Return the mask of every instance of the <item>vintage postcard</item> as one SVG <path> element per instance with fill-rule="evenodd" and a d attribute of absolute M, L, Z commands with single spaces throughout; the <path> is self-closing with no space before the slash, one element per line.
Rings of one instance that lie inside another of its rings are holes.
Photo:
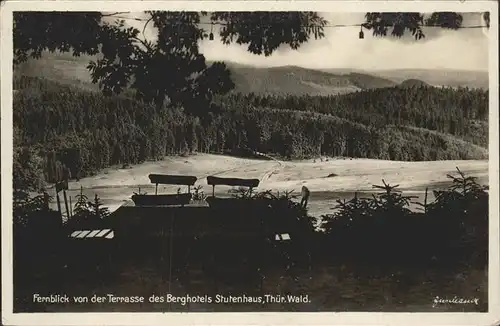
<path fill-rule="evenodd" d="M 492 325 L 500 323 L 499 221 L 498 5 L 496 1 L 168 1 L 6 1 L 0 6 L 1 56 L 2 325 L 120 325 L 201 324 Z"/>

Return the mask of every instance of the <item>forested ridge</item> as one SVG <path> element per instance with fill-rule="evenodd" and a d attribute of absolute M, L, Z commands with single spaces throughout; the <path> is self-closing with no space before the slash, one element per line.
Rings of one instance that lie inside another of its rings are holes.
<path fill-rule="evenodd" d="M 352 121 L 378 128 L 388 125 L 406 125 L 424 128 L 450 134 L 461 138 L 483 147 L 488 147 L 488 103 L 489 99 L 487 90 L 462 88 L 440 88 L 428 86 L 406 87 L 394 86 L 396 87 L 370 89 L 341 95 L 323 96 L 288 96 L 284 97 L 270 96 L 260 96 L 236 94 L 229 97 L 223 97 L 219 103 L 229 109 L 234 108 L 243 108 L 249 106 L 323 113 L 332 115 Z"/>
<path fill-rule="evenodd" d="M 286 158 L 300 158 L 324 155 L 413 161 L 451 159 L 487 159 L 487 139 L 488 91 L 461 89 L 455 90 L 430 87 L 397 87 L 377 89 L 336 96 L 294 96 L 280 97 L 233 94 L 217 98 L 215 105 L 220 109 L 203 119 L 187 116 L 180 109 L 170 108 L 160 111 L 154 106 L 125 96 L 106 97 L 97 92 L 91 92 L 41 79 L 21 76 L 15 79 L 14 87 L 17 91 L 14 96 L 15 162 L 20 167 L 34 161 L 38 162 L 47 181 L 59 179 L 63 165 L 68 167 L 73 178 L 81 178 L 111 165 L 140 162 L 159 159 L 166 155 L 199 152 L 219 153 L 246 147 Z M 15 174 L 13 182 L 22 182 Z"/>

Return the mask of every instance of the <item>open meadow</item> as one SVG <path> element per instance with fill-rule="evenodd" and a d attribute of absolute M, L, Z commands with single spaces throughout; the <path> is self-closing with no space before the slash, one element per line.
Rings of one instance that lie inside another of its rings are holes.
<path fill-rule="evenodd" d="M 256 191 L 293 191 L 300 201 L 300 192 L 303 185 L 307 186 L 311 192 L 310 202 L 308 206 L 310 215 L 318 217 L 331 212 L 338 199 L 351 199 L 357 191 L 361 197 L 371 197 L 372 193 L 377 191 L 371 185 L 380 185 L 383 179 L 391 185 L 399 185 L 398 189 L 404 192 L 404 195 L 415 196 L 414 202 L 424 202 L 425 188 L 429 189 L 428 202 L 434 200 L 432 190 L 447 188 L 452 182 L 445 175 L 450 174 L 455 175 L 457 166 L 464 173 L 478 178 L 478 183 L 488 185 L 488 160 L 464 160 L 409 162 L 389 161 L 369 159 L 330 158 L 289 161 L 281 161 L 240 158 L 222 155 L 204 154 L 197 154 L 186 157 L 175 156 L 154 162 L 149 162 L 124 168 L 108 168 L 97 175 L 70 182 L 68 194 L 73 197 L 79 194 L 81 186 L 88 198 L 93 198 L 96 193 L 111 212 L 130 199 L 134 192 L 154 193 L 155 189 L 148 179 L 149 174 L 193 175 L 199 178 L 195 185 L 200 185 L 207 196 L 213 192 L 206 182 L 206 176 L 258 178 L 262 181 Z M 176 193 L 178 186 L 159 185 L 158 193 Z M 231 187 L 218 186 L 216 190 L 216 196 L 231 196 Z"/>

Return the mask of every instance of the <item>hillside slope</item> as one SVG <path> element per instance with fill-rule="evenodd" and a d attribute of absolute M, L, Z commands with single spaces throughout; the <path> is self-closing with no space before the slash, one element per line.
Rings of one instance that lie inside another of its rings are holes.
<path fill-rule="evenodd" d="M 236 85 L 235 92 L 262 94 L 287 95 L 287 94 L 302 95 L 307 94 L 312 96 L 319 95 L 331 95 L 348 93 L 366 89 L 395 86 L 397 84 L 387 79 L 359 73 L 341 74 L 335 74 L 322 71 L 294 66 L 289 66 L 265 68 L 259 68 L 228 63 L 231 72 Z"/>
<path fill-rule="evenodd" d="M 52 81 L 56 81 L 61 84 L 71 85 L 88 90 L 98 90 L 98 86 L 92 83 L 90 74 L 86 67 L 93 57 L 88 56 L 74 57 L 69 54 L 60 54 L 44 53 L 40 59 L 36 60 L 31 59 L 26 62 L 14 67 L 14 76 L 19 76 L 38 77 Z"/>
<path fill-rule="evenodd" d="M 488 157 L 487 149 L 475 146 L 465 138 L 461 139 L 447 130 L 443 133 L 431 132 L 415 119 L 391 118 L 390 102 L 404 103 L 396 98 L 393 91 L 389 102 L 383 96 L 374 101 L 383 116 L 380 124 L 373 123 L 379 116 L 369 108 L 359 106 L 360 101 L 365 102 L 367 93 L 381 90 L 365 91 L 349 95 L 356 97 L 352 103 L 348 101 L 334 102 L 338 97 L 270 98 L 266 103 L 254 96 L 228 96 L 223 99 L 221 111 L 212 118 L 210 124 L 206 124 L 177 110 L 158 111 L 152 106 L 124 96 L 105 97 L 99 92 L 91 92 L 45 79 L 24 77 L 14 79 L 15 87 L 19 89 L 15 94 L 13 115 L 16 142 L 30 146 L 37 143 L 46 153 L 53 152 L 61 163 L 72 169 L 74 175 L 84 176 L 111 165 L 141 162 L 152 159 L 159 159 L 167 155 L 195 152 L 220 153 L 245 148 L 292 159 L 322 156 L 335 156 L 413 161 L 461 159 L 484 159 Z M 416 111 L 435 117 L 429 122 L 440 122 L 436 127 L 447 124 L 448 119 L 455 119 L 453 112 L 442 111 L 441 116 L 424 108 Z M 329 113 L 320 113 L 307 105 L 332 106 L 338 109 Z M 460 91 L 434 89 L 434 96 L 446 97 L 447 93 Z M 470 132 L 464 122 L 455 128 L 462 136 Z M 474 96 L 478 102 L 483 94 L 460 90 L 467 96 Z M 361 116 L 368 115 L 368 120 L 359 119 L 358 115 L 349 114 L 355 107 Z M 422 128 L 409 130 L 410 126 Z M 258 101 L 252 105 L 250 99 Z"/>

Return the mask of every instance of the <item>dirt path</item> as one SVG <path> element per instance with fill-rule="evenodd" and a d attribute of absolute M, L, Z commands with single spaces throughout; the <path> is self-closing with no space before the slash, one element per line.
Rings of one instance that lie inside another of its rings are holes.
<path fill-rule="evenodd" d="M 260 185 L 264 184 L 271 178 L 273 174 L 278 174 L 282 167 L 284 167 L 284 162 L 281 161 L 273 157 L 263 153 L 257 152 L 255 153 L 257 154 L 270 159 L 276 162 L 278 166 L 275 166 L 271 169 L 265 172 L 260 179 L 261 180 Z"/>

